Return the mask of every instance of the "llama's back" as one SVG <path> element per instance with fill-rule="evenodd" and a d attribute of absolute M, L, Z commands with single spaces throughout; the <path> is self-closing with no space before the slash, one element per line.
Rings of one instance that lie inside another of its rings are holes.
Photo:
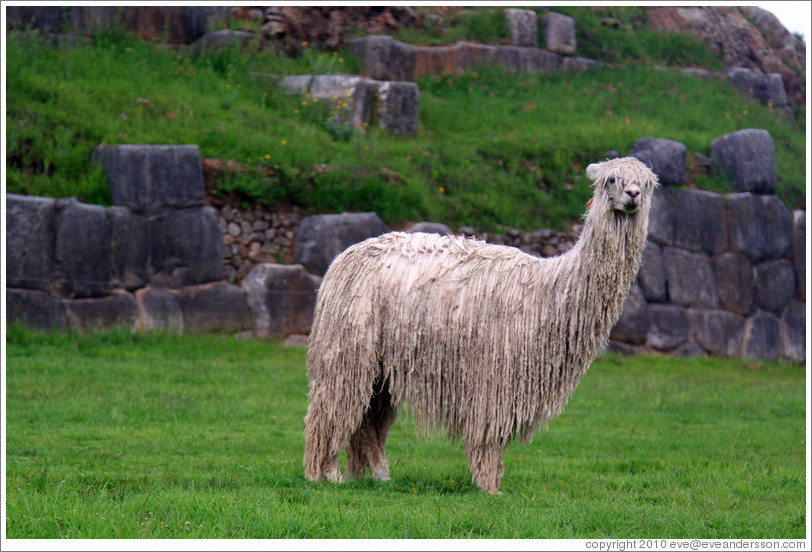
<path fill-rule="evenodd" d="M 538 342 L 545 310 L 556 309 L 557 305 L 542 306 L 543 289 L 564 284 L 556 281 L 558 259 L 540 259 L 511 248 L 453 236 L 391 233 L 351 246 L 333 262 L 322 282 L 312 332 L 308 363 L 311 386 L 329 386 L 329 381 L 353 379 L 362 395 L 380 378 L 387 380 L 395 404 L 407 403 L 423 427 L 445 427 L 452 437 L 464 436 L 466 431 L 479 431 L 479 435 L 466 435 L 466 439 L 507 442 L 517 432 L 552 418 L 563 406 L 560 400 L 544 401 L 543 397 L 560 396 L 564 390 L 554 389 L 545 371 L 534 364 L 560 352 L 543 350 L 566 340 L 563 335 Z M 553 333 L 567 330 L 551 326 Z"/>

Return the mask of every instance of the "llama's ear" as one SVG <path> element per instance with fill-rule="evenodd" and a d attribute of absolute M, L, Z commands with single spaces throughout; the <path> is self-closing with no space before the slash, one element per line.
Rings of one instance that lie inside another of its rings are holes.
<path fill-rule="evenodd" d="M 587 166 L 586 170 L 586 174 L 589 179 L 594 182 L 597 178 L 600 168 L 603 163 L 594 163 Z"/>

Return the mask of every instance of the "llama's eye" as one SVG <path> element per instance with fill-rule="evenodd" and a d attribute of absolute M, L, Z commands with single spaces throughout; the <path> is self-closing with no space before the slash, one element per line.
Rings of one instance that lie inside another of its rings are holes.
<path fill-rule="evenodd" d="M 615 179 L 614 177 L 610 177 L 608 180 L 608 181 L 610 184 L 614 184 L 615 183 Z"/>

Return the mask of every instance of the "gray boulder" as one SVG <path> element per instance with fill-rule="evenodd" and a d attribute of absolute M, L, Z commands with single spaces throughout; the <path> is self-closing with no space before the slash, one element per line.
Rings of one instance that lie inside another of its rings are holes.
<path fill-rule="evenodd" d="M 553 12 L 549 12 L 543 18 L 543 28 L 546 45 L 547 50 L 561 54 L 568 55 L 574 55 L 576 50 L 576 41 L 575 22 L 573 18 Z"/>
<path fill-rule="evenodd" d="M 408 81 L 414 78 L 416 59 L 416 47 L 398 41 L 387 35 L 369 35 L 351 40 L 350 45 L 352 53 L 358 57 L 362 67 L 362 73 L 372 79 L 388 81 Z"/>
<path fill-rule="evenodd" d="M 45 290 L 49 289 L 54 278 L 53 263 L 56 215 L 55 200 L 50 198 L 32 197 L 13 194 L 6 194 L 6 283 L 7 287 Z"/>
<path fill-rule="evenodd" d="M 134 298 L 128 292 L 121 290 L 114 290 L 112 294 L 105 297 L 67 300 L 64 301 L 68 321 L 71 328 L 78 331 L 97 331 L 117 327 L 133 329 L 138 313 Z"/>
<path fill-rule="evenodd" d="M 661 186 L 656 189 L 652 197 L 652 201 L 649 219 L 648 235 L 649 239 L 660 245 L 673 245 L 674 241 L 675 224 L 678 217 L 675 206 L 676 202 L 674 194 L 665 186 Z"/>
<path fill-rule="evenodd" d="M 412 233 L 418 232 L 429 233 L 435 233 L 441 235 L 453 235 L 453 231 L 446 225 L 441 223 L 425 222 L 418 222 L 408 229 L 407 232 Z"/>
<path fill-rule="evenodd" d="M 16 322 L 27 326 L 49 331 L 56 330 L 64 330 L 68 328 L 68 321 L 65 307 L 63 301 L 53 297 L 42 291 L 6 288 L 6 323 Z"/>
<path fill-rule="evenodd" d="M 661 247 L 649 239 L 643 251 L 641 265 L 637 277 L 637 281 L 646 300 L 651 302 L 662 303 L 668 301 L 666 290 L 666 279 L 663 264 Z"/>
<path fill-rule="evenodd" d="M 110 247 L 111 241 L 111 221 L 106 208 L 96 205 L 83 204 L 74 198 L 56 200 L 57 209 L 54 248 L 54 271 L 58 285 L 59 293 L 74 298 L 97 297 L 107 295 L 111 289 L 112 259 Z"/>
<path fill-rule="evenodd" d="M 685 178 L 685 160 L 687 147 L 682 143 L 662 138 L 645 137 L 636 141 L 629 151 L 628 155 L 636 158 L 648 166 L 658 177 L 660 183 L 664 185 L 680 186 L 684 184 Z"/>
<path fill-rule="evenodd" d="M 780 73 L 758 74 L 749 69 L 737 67 L 728 69 L 727 74 L 735 86 L 739 91 L 752 97 L 759 99 L 762 104 L 767 105 L 771 104 L 775 108 L 783 108 L 787 106 L 787 97 L 783 79 Z"/>
<path fill-rule="evenodd" d="M 295 262 L 304 266 L 308 271 L 319 276 L 323 276 L 333 259 L 345 249 L 351 245 L 387 232 L 386 226 L 376 213 L 372 212 L 352 214 L 337 214 L 317 215 L 306 217 L 302 220 L 294 238 L 294 254 Z"/>
<path fill-rule="evenodd" d="M 718 310 L 696 309 L 690 309 L 689 315 L 694 331 L 696 342 L 706 351 L 715 356 L 739 357 L 741 355 L 745 322 L 744 317 L 728 312 Z"/>
<path fill-rule="evenodd" d="M 196 333 L 221 332 L 238 332 L 250 328 L 251 316 L 245 293 L 240 287 L 224 282 L 215 282 L 196 286 L 187 287 L 171 290 L 176 296 L 183 315 L 183 328 L 185 332 Z"/>
<path fill-rule="evenodd" d="M 760 308 L 777 314 L 781 313 L 786 305 L 795 295 L 796 284 L 794 271 L 791 262 L 786 259 L 775 259 L 754 265 L 754 286 L 757 303 Z"/>
<path fill-rule="evenodd" d="M 788 105 L 786 93 L 782 75 L 779 73 L 771 73 L 762 75 L 757 90 L 757 96 L 763 105 L 771 105 L 775 108 L 783 108 Z"/>
<path fill-rule="evenodd" d="M 801 363 L 805 362 L 806 358 L 806 309 L 804 304 L 796 301 L 791 301 L 786 307 L 781 317 L 782 355 L 786 358 L 793 361 Z"/>
<path fill-rule="evenodd" d="M 281 338 L 294 334 L 308 334 L 311 328 L 318 290 L 322 278 L 307 273 L 301 265 L 283 265 L 267 263 L 255 266 L 242 283 L 253 318 L 253 333 L 258 336 L 268 338 Z"/>
<path fill-rule="evenodd" d="M 707 357 L 708 353 L 694 340 L 690 340 L 673 352 L 672 355 L 687 358 Z"/>
<path fill-rule="evenodd" d="M 753 293 L 753 266 L 747 258 L 739 254 L 731 252 L 726 252 L 714 259 L 714 263 L 717 277 L 720 305 L 722 309 L 743 315 L 748 315 L 755 310 L 755 301 Z"/>
<path fill-rule="evenodd" d="M 753 359 L 774 360 L 780 355 L 782 350 L 780 320 L 774 315 L 765 311 L 759 311 L 747 320 L 745 326 L 743 354 L 744 358 Z"/>
<path fill-rule="evenodd" d="M 191 44 L 190 49 L 193 53 L 199 53 L 205 51 L 215 51 L 232 48 L 236 48 L 240 49 L 245 48 L 252 42 L 260 38 L 253 33 L 245 31 L 225 29 L 207 33 L 200 37 Z"/>
<path fill-rule="evenodd" d="M 671 302 L 679 305 L 710 308 L 717 308 L 720 302 L 715 268 L 710 258 L 704 254 L 690 252 L 682 249 L 670 247 L 664 247 L 662 253 L 669 296 Z"/>
<path fill-rule="evenodd" d="M 413 136 L 417 133 L 419 117 L 419 89 L 416 83 L 387 81 L 378 87 L 378 99 L 377 118 L 379 127 L 396 135 Z"/>
<path fill-rule="evenodd" d="M 792 216 L 782 201 L 776 197 L 746 193 L 728 195 L 726 199 L 728 210 L 728 230 L 731 250 L 742 254 L 755 263 L 763 260 L 786 257 L 789 253 L 792 241 Z"/>
<path fill-rule="evenodd" d="M 661 351 L 671 351 L 682 345 L 688 340 L 690 328 L 689 321 L 685 309 L 677 305 L 661 304 L 650 304 L 648 308 L 649 329 L 646 338 L 647 344 L 654 349 Z"/>
<path fill-rule="evenodd" d="M 805 276 L 806 272 L 806 243 L 805 220 L 805 211 L 799 210 L 795 210 L 792 214 L 793 218 L 792 227 L 792 242 L 790 255 L 796 275 L 796 296 L 800 301 L 805 302 L 806 298 Z"/>
<path fill-rule="evenodd" d="M 531 10 L 506 8 L 504 12 L 508 29 L 509 39 L 514 46 L 538 48 L 538 28 L 536 12 Z"/>
<path fill-rule="evenodd" d="M 647 303 L 639 285 L 635 283 L 631 288 L 628 297 L 624 303 L 622 313 L 618 321 L 612 329 L 610 335 L 610 339 L 626 343 L 638 345 L 645 343 L 649 325 L 647 311 Z"/>
<path fill-rule="evenodd" d="M 136 329 L 144 331 L 160 331 L 181 334 L 184 328 L 183 313 L 176 294 L 164 288 L 146 287 L 135 292 L 135 297 L 138 313 L 138 318 L 136 324 Z"/>
<path fill-rule="evenodd" d="M 154 216 L 149 219 L 149 228 L 150 256 L 153 272 L 150 283 L 158 286 L 175 287 L 193 285 L 222 279 L 225 273 L 222 262 L 222 235 L 219 220 L 212 207 L 207 206 L 175 211 Z"/>
<path fill-rule="evenodd" d="M 315 75 L 310 83 L 308 92 L 314 97 L 322 101 L 335 103 L 334 97 L 351 103 L 351 113 L 349 117 L 349 123 L 359 126 L 365 122 L 369 122 L 372 116 L 372 109 L 381 83 L 355 76 L 341 75 Z"/>
<path fill-rule="evenodd" d="M 700 190 L 684 189 L 674 191 L 675 209 L 673 245 L 693 251 L 714 255 L 726 249 L 728 242 L 726 219 L 725 201 L 724 197 L 718 194 Z"/>
<path fill-rule="evenodd" d="M 132 290 L 144 286 L 149 280 L 149 250 L 148 227 L 146 219 L 132 213 L 128 208 L 115 206 L 108 209 L 112 225 L 111 234 L 112 274 L 112 283 L 114 287 L 120 287 Z"/>
<path fill-rule="evenodd" d="M 100 146 L 94 151 L 93 159 L 103 165 L 114 204 L 128 207 L 135 213 L 149 215 L 181 208 L 205 205 L 205 191 L 202 174 L 202 169 L 198 146 L 194 145 L 121 145 L 117 146 Z"/>
<path fill-rule="evenodd" d="M 776 163 L 774 142 L 768 131 L 760 129 L 743 129 L 720 137 L 710 143 L 710 149 L 713 170 L 717 176 L 729 178 L 736 189 L 741 192 L 750 192 L 762 194 L 774 194 L 776 184 Z"/>

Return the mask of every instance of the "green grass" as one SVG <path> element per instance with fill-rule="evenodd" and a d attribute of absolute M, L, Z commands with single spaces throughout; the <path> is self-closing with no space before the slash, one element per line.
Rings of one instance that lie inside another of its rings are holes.
<path fill-rule="evenodd" d="M 612 149 L 624 155 L 636 140 L 649 135 L 685 142 L 690 154 L 708 154 L 711 140 L 741 128 L 765 128 L 776 142 L 778 194 L 792 209 L 805 204 L 805 130 L 785 121 L 754 100 L 738 95 L 730 83 L 707 81 L 633 64 L 627 69 L 597 69 L 583 73 L 517 74 L 487 68 L 452 77 L 420 78 L 420 125 L 415 138 L 398 137 L 376 128 L 346 132 L 329 123 L 334 105 L 314 104 L 310 98 L 285 95 L 272 79 L 251 77 L 251 71 L 277 74 L 358 72 L 358 61 L 347 52 L 326 52 L 306 47 L 298 57 L 283 57 L 272 49 L 242 54 L 232 50 L 197 56 L 112 33 L 97 36 L 93 46 L 59 51 L 37 41 L 7 41 L 7 191 L 46 196 L 76 196 L 89 203 L 110 204 L 110 193 L 101 171 L 90 163 L 91 151 L 100 144 L 199 144 L 201 156 L 234 160 L 252 168 L 244 174 L 222 179 L 217 192 L 238 193 L 253 201 L 296 204 L 311 212 L 375 211 L 389 224 L 430 219 L 454 226 L 469 225 L 484 231 L 501 231 L 505 226 L 526 230 L 542 228 L 560 229 L 580 218 L 590 193 L 583 169 Z M 700 174 L 693 182 L 720 190 Z"/>
<path fill-rule="evenodd" d="M 306 409 L 305 351 L 261 340 L 240 341 L 230 336 L 177 337 L 112 331 L 95 335 L 41 334 L 12 325 L 8 328 L 6 355 L 7 470 L 6 521 L 8 538 L 628 538 L 804 538 L 806 522 L 805 374 L 803 368 L 770 363 L 749 364 L 735 360 L 604 356 L 592 366 L 563 413 L 529 445 L 514 444 L 507 450 L 501 496 L 486 496 L 471 485 L 460 443 L 418 439 L 408 416 L 401 416 L 393 429 L 388 449 L 393 481 L 383 484 L 363 478 L 340 486 L 308 483 L 302 476 L 303 420 Z"/>

